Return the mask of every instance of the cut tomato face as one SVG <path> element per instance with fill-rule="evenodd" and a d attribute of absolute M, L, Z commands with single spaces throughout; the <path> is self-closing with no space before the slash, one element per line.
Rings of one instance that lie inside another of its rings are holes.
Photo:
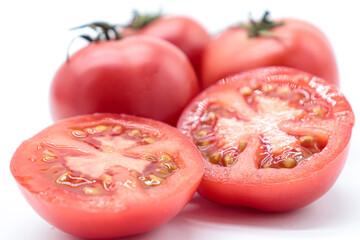
<path fill-rule="evenodd" d="M 82 116 L 61 121 L 47 128 L 32 138 L 22 143 L 13 156 L 11 163 L 11 172 L 19 184 L 21 191 L 34 209 L 46 220 L 51 224 L 68 233 L 85 238 L 97 239 L 116 238 L 148 231 L 166 222 L 176 215 L 192 197 L 200 182 L 204 171 L 203 162 L 201 155 L 195 146 L 183 135 L 177 130 L 165 124 L 152 120 L 123 115 L 105 114 L 95 114 Z"/>
<path fill-rule="evenodd" d="M 216 202 L 232 205 L 247 206 L 267 211 L 286 211 L 302 207 L 317 199 L 330 189 L 341 172 L 345 161 L 354 120 L 354 116 L 350 105 L 337 88 L 314 76 L 297 70 L 281 67 L 272 67 L 259 69 L 222 80 L 199 95 L 184 111 L 179 121 L 178 128 L 193 141 L 203 155 L 205 166 L 205 174 L 198 191 L 203 196 Z"/>

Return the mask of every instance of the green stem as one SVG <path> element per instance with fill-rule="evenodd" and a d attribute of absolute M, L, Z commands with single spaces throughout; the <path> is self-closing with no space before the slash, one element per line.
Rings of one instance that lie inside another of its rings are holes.
<path fill-rule="evenodd" d="M 266 11 L 263 16 L 261 20 L 261 21 L 258 22 L 254 21 L 251 17 L 248 24 L 240 24 L 236 26 L 241 27 L 247 29 L 248 33 L 248 37 L 251 38 L 260 36 L 269 37 L 278 37 L 269 30 L 271 30 L 277 27 L 285 25 L 284 24 L 284 22 L 276 22 L 269 20 L 270 11 Z"/>

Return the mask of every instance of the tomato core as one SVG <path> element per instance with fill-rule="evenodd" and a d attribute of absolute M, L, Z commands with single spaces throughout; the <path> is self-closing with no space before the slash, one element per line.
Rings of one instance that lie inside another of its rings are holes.
<path fill-rule="evenodd" d="M 244 86 L 237 90 L 238 94 L 243 98 L 245 103 L 249 108 L 251 112 L 250 116 L 246 118 L 234 109 L 215 103 L 210 103 L 204 109 L 197 126 L 192 132 L 193 141 L 204 156 L 210 163 L 225 167 L 233 165 L 239 156 L 245 149 L 250 135 L 258 135 L 262 144 L 259 154 L 259 168 L 295 168 L 300 162 L 314 154 L 321 152 L 327 143 L 327 139 L 322 136 L 311 135 L 297 136 L 287 133 L 280 128 L 279 124 L 284 121 L 300 121 L 313 118 L 324 119 L 329 118 L 331 113 L 327 107 L 317 98 L 304 89 L 280 84 L 267 84 L 262 86 Z"/>
<path fill-rule="evenodd" d="M 163 184 L 179 167 L 176 162 L 176 157 L 162 152 L 142 154 L 142 155 L 123 152 L 126 148 L 152 144 L 161 139 L 160 135 L 145 132 L 135 128 L 126 128 L 120 125 L 114 125 L 105 123 L 100 125 L 69 129 L 69 133 L 74 139 L 85 143 L 94 150 L 92 154 L 82 153 L 74 149 L 60 147 L 49 144 L 43 143 L 38 146 L 38 150 L 42 151 L 42 160 L 43 166 L 41 170 L 53 183 L 66 189 L 72 191 L 80 192 L 84 194 L 94 194 L 99 195 L 110 194 L 116 189 L 118 182 L 113 180 L 117 168 L 127 168 L 132 178 L 126 180 L 124 185 L 133 184 L 133 177 L 144 188 L 154 187 Z M 111 168 L 111 170 L 105 170 Z"/>

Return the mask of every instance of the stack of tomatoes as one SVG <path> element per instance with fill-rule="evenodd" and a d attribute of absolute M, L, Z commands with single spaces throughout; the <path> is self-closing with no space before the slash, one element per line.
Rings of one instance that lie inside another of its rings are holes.
<path fill-rule="evenodd" d="M 144 15 L 136 13 L 132 22 L 124 26 L 96 23 L 84 25 L 95 30 L 96 36 L 81 35 L 91 43 L 68 58 L 55 74 L 51 89 L 51 112 L 56 123 L 23 143 L 14 154 L 11 164 L 11 170 L 27 200 L 42 217 L 63 231 L 85 238 L 114 238 L 148 231 L 170 220 L 188 203 L 196 190 L 207 199 L 223 204 L 249 207 L 273 212 L 294 210 L 313 202 L 327 192 L 339 176 L 346 158 L 355 116 L 348 102 L 338 89 L 339 82 L 336 62 L 330 44 L 320 30 L 308 23 L 293 19 L 271 21 L 267 11 L 261 20 L 232 26 L 216 36 L 212 36 L 198 23 L 189 17 Z"/>

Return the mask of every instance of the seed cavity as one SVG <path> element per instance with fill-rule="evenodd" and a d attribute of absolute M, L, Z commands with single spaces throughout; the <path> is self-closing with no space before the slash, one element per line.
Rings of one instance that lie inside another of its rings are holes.
<path fill-rule="evenodd" d="M 321 152 L 327 143 L 322 141 L 316 137 L 309 135 L 303 136 L 298 136 L 298 145 L 295 146 L 280 153 L 275 154 L 271 152 L 271 147 L 267 146 L 267 143 L 264 142 L 262 147 L 262 153 L 260 153 L 261 159 L 260 168 L 293 168 L 303 161 L 310 157 L 314 154 Z"/>
<path fill-rule="evenodd" d="M 72 171 L 68 171 L 60 176 L 60 177 L 56 179 L 56 183 L 63 185 L 66 185 L 72 187 L 77 187 L 86 184 L 91 184 L 95 181 L 92 181 L 84 177 L 80 176 L 73 176 L 71 172 Z"/>

